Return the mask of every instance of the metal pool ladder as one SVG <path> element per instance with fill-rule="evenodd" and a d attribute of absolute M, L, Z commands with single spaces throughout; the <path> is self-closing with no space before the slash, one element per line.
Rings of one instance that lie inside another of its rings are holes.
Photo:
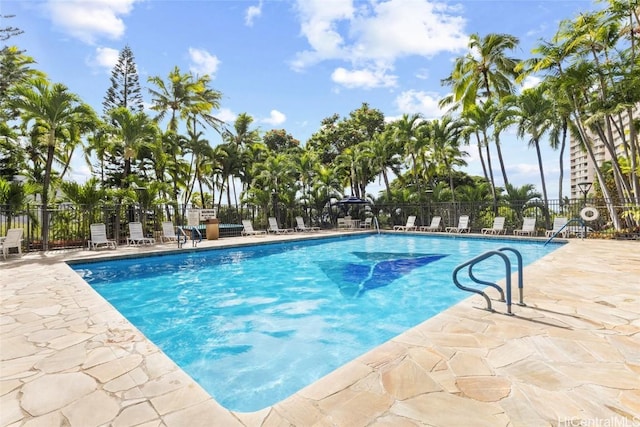
<path fill-rule="evenodd" d="M 458 279 L 458 272 L 468 266 L 468 274 L 470 279 L 476 283 L 492 287 L 498 290 L 500 294 L 500 302 L 506 302 L 508 315 L 513 315 L 511 308 L 512 303 L 511 286 L 511 262 L 508 256 L 503 252 L 507 251 L 512 252 L 517 256 L 518 270 L 518 277 L 519 301 L 518 305 L 525 306 L 523 299 L 523 265 L 521 253 L 515 249 L 508 247 L 503 247 L 496 250 L 488 251 L 473 258 L 461 264 L 454 269 L 453 274 L 453 280 L 455 285 L 462 290 L 478 294 L 484 297 L 487 304 L 487 310 L 493 312 L 491 301 L 485 292 L 478 289 L 468 287 L 461 284 Z M 478 279 L 473 272 L 473 266 L 493 256 L 498 256 L 504 261 L 506 274 L 506 301 L 505 298 L 505 293 L 501 287 L 494 283 Z"/>
<path fill-rule="evenodd" d="M 191 230 L 192 247 L 196 247 L 198 243 L 202 241 L 202 235 L 197 227 L 191 227 L 190 232 Z M 188 236 L 184 228 L 178 225 L 178 247 L 180 248 L 188 241 Z M 196 242 L 196 234 L 200 238 Z M 184 237 L 184 241 L 181 241 L 181 237 Z"/>

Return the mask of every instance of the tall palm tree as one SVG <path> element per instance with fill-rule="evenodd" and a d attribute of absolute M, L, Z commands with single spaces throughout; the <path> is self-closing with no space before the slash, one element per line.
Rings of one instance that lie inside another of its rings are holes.
<path fill-rule="evenodd" d="M 41 197 L 42 205 L 42 231 L 43 249 L 48 250 L 49 219 L 48 217 L 49 195 L 54 158 L 59 154 L 60 147 L 59 142 L 63 134 L 69 127 L 83 123 L 83 129 L 89 131 L 92 125 L 97 124 L 97 114 L 86 104 L 82 103 L 78 96 L 70 92 L 65 85 L 58 83 L 52 85 L 45 79 L 36 79 L 28 85 L 20 85 L 15 90 L 16 97 L 11 100 L 12 106 L 20 111 L 22 120 L 26 127 L 31 124 L 46 131 L 46 139 L 43 143 L 46 147 L 46 157 Z"/>
<path fill-rule="evenodd" d="M 461 103 L 463 111 L 476 104 L 478 98 L 485 100 L 495 97 L 499 98 L 513 93 L 514 89 L 513 80 L 517 77 L 516 66 L 519 61 L 506 55 L 505 51 L 515 49 L 519 43 L 519 39 L 512 35 L 491 33 L 482 38 L 476 33 L 470 36 L 468 47 L 470 51 L 467 55 L 456 59 L 452 73 L 448 77 L 442 80 L 443 85 L 453 87 L 453 97 L 447 99 L 444 103 Z"/>
<path fill-rule="evenodd" d="M 419 114 L 408 115 L 404 114 L 401 119 L 392 122 L 390 126 L 395 130 L 396 143 L 403 148 L 402 151 L 407 157 L 411 165 L 413 182 L 416 191 L 420 194 L 421 171 L 425 170 L 426 166 L 425 161 L 425 151 L 427 148 L 428 141 L 429 123 Z"/>
<path fill-rule="evenodd" d="M 252 164 L 260 160 L 262 156 L 255 156 L 256 153 L 248 153 L 248 151 L 256 147 L 254 144 L 259 144 L 261 140 L 258 129 L 250 129 L 253 122 L 253 117 L 246 113 L 241 113 L 236 118 L 234 122 L 233 129 L 226 129 L 222 134 L 223 140 L 227 143 L 235 147 L 235 150 L 240 158 L 240 164 L 231 177 L 229 184 L 233 186 L 235 202 L 238 203 L 235 186 L 237 177 L 242 185 L 242 192 L 250 182 L 250 175 L 246 172 L 252 169 Z"/>
<path fill-rule="evenodd" d="M 481 104 L 492 101 L 497 105 L 501 97 L 513 94 L 515 89 L 515 81 L 519 75 L 517 66 L 520 61 L 507 55 L 506 51 L 515 49 L 519 43 L 518 38 L 512 35 L 491 33 L 481 38 L 477 33 L 470 36 L 468 47 L 470 52 L 466 55 L 457 59 L 452 72 L 448 77 L 442 80 L 442 84 L 452 88 L 453 93 L 441 100 L 440 105 L 461 105 L 463 115 L 478 104 L 478 98 Z M 495 141 L 498 158 L 505 183 L 508 183 L 502 152 L 498 137 Z M 488 150 L 489 142 L 486 138 L 482 143 Z"/>
<path fill-rule="evenodd" d="M 158 132 L 155 123 L 143 112 L 132 112 L 129 108 L 123 107 L 118 107 L 109 111 L 108 115 L 111 125 L 111 142 L 118 146 L 118 151 L 123 153 L 124 162 L 122 176 L 120 182 L 120 187 L 129 187 L 128 177 L 132 172 L 132 162 L 137 156 L 142 146 L 152 142 Z"/>
<path fill-rule="evenodd" d="M 462 137 L 464 124 L 462 120 L 454 120 L 449 116 L 445 116 L 440 120 L 432 120 L 430 125 L 431 133 L 432 158 L 436 165 L 436 168 L 448 176 L 449 180 L 449 184 L 452 194 L 455 194 L 453 175 L 454 166 L 465 166 L 466 162 L 463 158 L 469 154 L 460 149 L 460 145 Z"/>
<path fill-rule="evenodd" d="M 497 196 L 496 185 L 494 177 L 491 156 L 488 143 L 489 139 L 489 131 L 495 120 L 497 113 L 497 108 L 492 101 L 488 101 L 482 104 L 472 106 L 462 113 L 462 118 L 466 127 L 465 132 L 469 137 L 473 136 L 476 141 L 480 160 L 485 180 L 489 183 L 493 200 L 496 207 L 497 203 Z"/>
<path fill-rule="evenodd" d="M 395 135 L 393 127 L 387 127 L 383 132 L 379 132 L 374 135 L 373 139 L 365 143 L 363 147 L 364 151 L 364 155 L 368 157 L 372 169 L 372 173 L 382 177 L 387 195 L 388 200 L 392 200 L 392 196 L 389 176 L 390 172 L 398 176 L 401 174 L 401 161 L 400 152 Z"/>
<path fill-rule="evenodd" d="M 214 151 L 208 140 L 204 138 L 203 132 L 195 132 L 189 128 L 188 135 L 188 144 L 185 150 L 191 154 L 191 165 L 194 173 L 188 175 L 192 177 L 187 187 L 187 189 L 184 195 L 184 199 L 185 205 L 190 199 L 195 185 L 197 182 L 200 194 L 204 196 L 204 183 L 208 181 L 207 176 L 210 176 L 214 168 L 215 159 L 214 155 Z M 202 208 L 206 208 L 205 202 L 205 198 L 201 196 Z"/>
<path fill-rule="evenodd" d="M 509 107 L 517 129 L 517 136 L 522 139 L 525 135 L 529 135 L 528 146 L 535 148 L 541 182 L 543 202 L 545 208 L 545 212 L 548 212 L 548 196 L 543 162 L 540 145 L 540 141 L 543 136 L 550 131 L 553 125 L 553 120 L 551 115 L 553 110 L 553 103 L 546 93 L 544 87 L 540 86 L 524 90 L 519 96 L 505 98 L 505 105 Z"/>

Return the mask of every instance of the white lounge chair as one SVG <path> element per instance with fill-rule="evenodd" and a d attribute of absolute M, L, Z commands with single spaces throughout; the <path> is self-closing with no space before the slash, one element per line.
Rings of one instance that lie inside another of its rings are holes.
<path fill-rule="evenodd" d="M 352 224 L 350 215 L 345 217 L 341 217 L 337 218 L 337 228 L 340 229 L 347 229 L 351 228 Z"/>
<path fill-rule="evenodd" d="M 164 221 L 166 222 L 162 222 L 162 231 L 161 242 L 165 243 L 163 242 L 179 241 L 179 237 L 176 233 L 175 228 L 172 222 L 168 221 Z"/>
<path fill-rule="evenodd" d="M 309 226 L 309 227 L 305 225 L 304 220 L 301 216 L 297 216 L 296 219 L 297 224 L 296 231 L 307 232 L 313 232 L 318 231 L 321 229 L 319 227 Z"/>
<path fill-rule="evenodd" d="M 569 230 L 563 228 L 568 222 L 568 217 L 555 217 L 553 223 L 553 228 L 550 230 L 546 230 L 545 237 L 550 237 L 556 235 L 556 234 L 562 237 L 567 237 Z"/>
<path fill-rule="evenodd" d="M 149 237 L 145 237 L 143 230 L 142 223 L 138 222 L 129 222 L 129 236 L 127 239 L 127 245 L 136 245 L 155 244 L 155 238 Z"/>
<path fill-rule="evenodd" d="M 269 223 L 269 227 L 266 231 L 271 232 L 277 234 L 283 234 L 290 233 L 294 231 L 292 228 L 280 228 L 275 217 L 269 217 L 268 219 Z"/>
<path fill-rule="evenodd" d="M 481 231 L 482 234 L 506 234 L 506 230 L 504 227 L 505 221 L 505 217 L 495 217 L 491 228 L 482 228 Z"/>
<path fill-rule="evenodd" d="M 412 215 L 408 217 L 407 222 L 405 225 L 398 225 L 394 226 L 393 230 L 398 231 L 408 231 L 415 230 L 416 228 L 415 224 L 416 216 Z"/>
<path fill-rule="evenodd" d="M 117 247 L 116 241 L 111 239 L 107 239 L 106 228 L 105 223 L 96 223 L 90 225 L 91 239 L 88 243 L 89 249 L 97 249 L 101 247 L 116 249 Z"/>
<path fill-rule="evenodd" d="M 372 222 L 373 218 L 372 217 L 368 217 L 360 224 L 360 228 L 368 229 L 372 228 Z"/>
<path fill-rule="evenodd" d="M 522 228 L 518 230 L 514 230 L 512 234 L 521 236 L 525 235 L 534 236 L 536 235 L 536 217 L 525 217 L 523 223 Z"/>
<path fill-rule="evenodd" d="M 432 219 L 431 224 L 427 226 L 421 226 L 417 229 L 420 231 L 431 232 L 442 230 L 441 221 L 441 216 L 434 216 Z"/>
<path fill-rule="evenodd" d="M 468 233 L 470 232 L 469 223 L 469 216 L 467 215 L 461 215 L 459 219 L 458 226 L 456 227 L 447 227 L 446 226 L 445 231 L 451 233 L 462 233 L 466 232 Z"/>
<path fill-rule="evenodd" d="M 258 236 L 262 235 L 263 236 L 267 234 L 267 230 L 256 230 L 254 229 L 251 221 L 249 220 L 242 220 L 243 228 L 241 235 L 246 236 Z"/>
<path fill-rule="evenodd" d="M 10 249 L 15 248 L 19 256 L 22 256 L 22 248 L 21 250 L 22 243 L 23 229 L 19 228 L 14 229 L 8 229 L 5 237 L 0 238 L 0 247 L 2 250 L 3 257 L 6 261 Z"/>

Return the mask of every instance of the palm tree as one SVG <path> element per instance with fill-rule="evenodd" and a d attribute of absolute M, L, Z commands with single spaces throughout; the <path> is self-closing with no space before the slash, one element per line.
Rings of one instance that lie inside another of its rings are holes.
<path fill-rule="evenodd" d="M 442 80 L 443 85 L 453 87 L 453 96 L 444 100 L 444 104 L 461 103 L 463 112 L 474 105 L 479 97 L 485 100 L 495 97 L 499 98 L 513 93 L 514 89 L 513 79 L 517 77 L 515 69 L 519 61 L 517 59 L 506 56 L 505 51 L 515 49 L 520 41 L 515 36 L 504 34 L 491 33 L 482 38 L 477 34 L 471 34 L 468 45 L 470 52 L 466 55 L 457 59 L 452 72 L 448 77 Z"/>
<path fill-rule="evenodd" d="M 240 164 L 233 172 L 233 176 L 231 176 L 229 184 L 233 185 L 235 204 L 238 204 L 235 187 L 235 178 L 239 178 L 242 185 L 242 192 L 250 182 L 250 174 L 246 172 L 251 170 L 253 163 L 260 160 L 263 157 L 257 153 L 250 153 L 249 151 L 259 146 L 253 144 L 260 144 L 261 140 L 258 129 L 249 129 L 254 119 L 246 113 L 241 113 L 236 118 L 234 122 L 233 130 L 227 129 L 222 133 L 223 140 L 227 143 L 235 147 L 235 151 L 240 158 Z"/>
<path fill-rule="evenodd" d="M 392 127 L 388 127 L 383 132 L 379 132 L 375 134 L 372 140 L 366 142 L 363 147 L 363 153 L 369 160 L 373 175 L 381 175 L 385 186 L 388 200 L 392 199 L 391 187 L 390 185 L 389 172 L 399 176 L 401 172 L 401 162 L 400 151 L 395 136 L 395 132 Z"/>
<path fill-rule="evenodd" d="M 522 222 L 524 215 L 524 210 L 529 207 L 532 201 L 540 199 L 541 194 L 535 190 L 535 186 L 532 184 L 526 184 L 520 187 L 516 187 L 510 184 L 505 186 L 506 193 L 503 197 L 503 199 L 517 215 L 518 223 Z"/>
<path fill-rule="evenodd" d="M 191 153 L 191 165 L 193 169 L 193 174 L 188 175 L 193 177 L 188 185 L 184 197 L 185 204 L 190 200 L 196 181 L 198 184 L 198 188 L 201 195 L 204 195 L 204 183 L 209 180 L 207 177 L 211 175 L 215 164 L 214 150 L 207 139 L 203 138 L 203 132 L 195 132 L 189 129 L 188 134 L 188 143 L 186 151 Z M 202 208 L 208 207 L 204 204 L 205 198 L 201 196 Z"/>
<path fill-rule="evenodd" d="M 512 35 L 491 33 L 482 38 L 477 34 L 471 34 L 468 45 L 470 52 L 466 55 L 457 59 L 452 72 L 448 77 L 442 80 L 443 85 L 452 87 L 453 93 L 441 100 L 440 105 L 461 105 L 463 115 L 476 106 L 479 97 L 483 103 L 493 101 L 496 106 L 500 98 L 514 93 L 515 86 L 514 81 L 518 76 L 517 66 L 520 61 L 506 55 L 506 51 L 515 49 L 520 41 Z M 497 153 L 505 183 L 509 183 L 506 177 L 506 170 L 498 136 L 495 140 Z M 485 139 L 482 144 L 488 149 L 489 141 Z M 496 182 L 491 181 L 493 188 Z"/>
<path fill-rule="evenodd" d="M 479 156 L 485 180 L 489 183 L 495 207 L 497 204 L 497 196 L 495 180 L 493 174 L 491 156 L 488 143 L 489 137 L 489 131 L 495 120 L 498 111 L 493 102 L 494 101 L 488 101 L 482 104 L 471 106 L 468 110 L 462 113 L 462 119 L 465 124 L 465 132 L 469 137 L 474 136 L 476 140 Z M 486 165 L 485 162 L 485 152 L 486 154 Z"/>
<path fill-rule="evenodd" d="M 420 114 L 414 114 L 410 116 L 406 114 L 400 119 L 390 124 L 395 131 L 395 136 L 398 146 L 403 148 L 403 152 L 409 159 L 411 166 L 414 187 L 418 194 L 421 194 L 420 188 L 420 184 L 422 173 L 420 172 L 426 170 L 425 153 L 428 142 L 429 123 L 423 119 Z"/>
<path fill-rule="evenodd" d="M 430 142 L 432 149 L 432 159 L 436 165 L 436 169 L 445 173 L 449 179 L 449 184 L 452 194 L 455 194 L 453 178 L 453 168 L 456 166 L 465 166 L 466 164 L 463 158 L 469 154 L 459 148 L 462 136 L 464 123 L 460 120 L 454 120 L 450 116 L 446 116 L 439 120 L 432 120 L 430 124 L 431 134 Z"/>
<path fill-rule="evenodd" d="M 58 83 L 52 85 L 44 79 L 33 80 L 30 85 L 20 85 L 15 90 L 16 98 L 11 101 L 14 108 L 20 111 L 25 126 L 32 124 L 46 131 L 46 139 L 44 143 L 47 149 L 41 197 L 42 205 L 42 231 L 43 249 L 48 250 L 48 241 L 49 225 L 48 216 L 49 194 L 54 159 L 59 153 L 60 148 L 58 144 L 63 134 L 72 126 L 82 123 L 86 124 L 83 129 L 89 130 L 92 124 L 97 123 L 97 114 L 86 104 L 82 103 L 77 95 L 70 93 L 65 85 Z"/>
<path fill-rule="evenodd" d="M 530 137 L 528 143 L 529 147 L 535 147 L 541 181 L 543 200 L 546 209 L 548 209 L 548 196 L 543 162 L 540 145 L 541 138 L 552 128 L 553 122 L 550 114 L 553 110 L 553 104 L 550 98 L 546 95 L 544 87 L 538 86 L 523 91 L 519 96 L 505 98 L 505 106 L 510 107 L 511 114 L 517 127 L 517 136 L 522 139 L 527 133 Z"/>
<path fill-rule="evenodd" d="M 108 112 L 111 125 L 111 129 L 112 143 L 119 147 L 118 151 L 123 153 L 124 163 L 120 187 L 129 187 L 128 177 L 132 171 L 131 165 L 133 160 L 137 157 L 138 153 L 142 146 L 152 142 L 156 135 L 157 129 L 155 125 L 144 112 L 133 113 L 129 108 L 123 107 L 117 107 Z"/>

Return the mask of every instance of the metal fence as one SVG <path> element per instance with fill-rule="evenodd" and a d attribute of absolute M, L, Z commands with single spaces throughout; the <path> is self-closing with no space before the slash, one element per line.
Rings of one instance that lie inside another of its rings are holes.
<path fill-rule="evenodd" d="M 330 204 L 321 212 L 313 212 L 302 206 L 293 209 L 282 206 L 277 207 L 278 221 L 282 227 L 295 227 L 295 216 L 304 216 L 309 224 L 326 228 L 335 227 L 339 217 L 348 215 L 355 219 L 364 219 L 368 216 L 376 216 L 381 229 L 389 229 L 396 225 L 404 225 L 410 215 L 416 215 L 416 225 L 429 225 L 433 216 L 442 216 L 442 226 L 456 226 L 460 215 L 469 215 L 471 232 L 479 232 L 483 228 L 491 227 L 495 216 L 505 217 L 505 226 L 509 235 L 512 230 L 522 228 L 523 217 L 536 217 L 537 235 L 544 235 L 545 230 L 549 230 L 555 217 L 580 218 L 580 212 L 585 206 L 585 200 L 576 200 L 565 202 L 554 200 L 548 201 L 546 205 L 539 200 L 493 204 L 489 202 L 457 202 L 413 204 L 355 205 L 343 206 Z M 146 235 L 160 238 L 163 221 L 170 221 L 175 225 L 186 225 L 185 214 L 188 210 L 167 205 L 144 208 L 138 205 L 124 205 L 92 207 L 61 204 L 48 209 L 49 233 L 45 240 L 42 235 L 42 207 L 38 205 L 29 205 L 19 210 L 12 210 L 10 206 L 0 206 L 0 236 L 4 236 L 8 228 L 23 228 L 25 252 L 87 247 L 87 243 L 90 238 L 90 223 L 105 223 L 107 230 L 107 235 L 121 244 L 126 243 L 129 222 L 141 222 Z M 609 214 L 609 207 L 605 201 L 590 199 L 588 205 L 597 209 L 598 218 L 588 222 L 587 238 L 625 238 L 640 239 L 640 205 L 622 205 L 614 207 L 624 226 L 619 230 L 614 230 Z M 274 216 L 273 211 L 265 212 L 254 206 L 247 205 L 236 208 L 224 207 L 217 208 L 221 238 L 238 235 L 242 229 L 233 225 L 241 224 L 242 219 L 252 219 L 256 228 L 266 228 L 268 216 Z"/>

